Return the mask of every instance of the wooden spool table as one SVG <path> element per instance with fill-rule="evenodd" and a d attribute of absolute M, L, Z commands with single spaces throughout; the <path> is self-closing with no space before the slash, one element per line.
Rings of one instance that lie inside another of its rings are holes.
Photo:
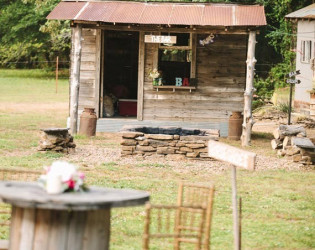
<path fill-rule="evenodd" d="M 142 191 L 91 187 L 88 192 L 78 193 L 65 193 L 54 195 L 49 194 L 35 183 L 11 182 L 0 182 L 0 197 L 3 201 L 12 205 L 9 250 L 98 250 L 109 249 L 110 223 L 110 211 L 111 207 L 123 207 L 139 205 L 143 204 L 149 200 L 149 194 Z"/>

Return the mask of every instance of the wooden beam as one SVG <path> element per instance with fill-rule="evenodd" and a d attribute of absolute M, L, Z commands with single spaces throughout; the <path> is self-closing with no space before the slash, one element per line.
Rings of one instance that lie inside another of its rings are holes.
<path fill-rule="evenodd" d="M 78 103 L 79 99 L 80 71 L 81 59 L 82 41 L 82 26 L 78 23 L 74 29 L 73 27 L 74 37 L 74 46 L 73 63 L 71 76 L 70 89 L 70 123 L 70 128 L 72 135 L 77 134 L 78 120 Z"/>
<path fill-rule="evenodd" d="M 143 120 L 143 105 L 144 79 L 144 71 L 145 49 L 144 37 L 144 33 L 145 32 L 141 31 L 139 33 L 139 49 L 138 68 L 138 88 L 137 107 L 137 120 Z"/>
<path fill-rule="evenodd" d="M 244 111 L 243 116 L 244 118 L 242 128 L 243 126 L 242 137 L 241 135 L 242 146 L 250 146 L 251 138 L 252 127 L 254 123 L 253 117 L 252 114 L 252 104 L 254 88 L 253 84 L 254 78 L 254 71 L 256 62 L 255 55 L 256 36 L 256 32 L 255 31 L 251 31 L 249 35 L 248 45 L 247 62 L 246 60 L 247 65 L 246 82 L 246 87 L 244 95 Z"/>
<path fill-rule="evenodd" d="M 101 78 L 100 80 L 101 74 L 101 60 L 102 46 L 101 48 L 102 42 L 102 38 L 101 33 L 102 35 L 102 30 L 96 30 L 96 52 L 95 67 L 96 65 L 95 76 L 95 112 L 98 119 L 100 116 L 100 92 Z"/>
<path fill-rule="evenodd" d="M 97 22 L 79 21 L 74 21 L 74 24 L 79 23 L 83 25 L 83 28 L 104 29 L 104 30 L 127 31 L 137 31 L 156 32 L 183 33 L 206 34 L 212 34 L 210 33 L 219 34 L 248 34 L 251 30 L 255 30 L 259 29 L 255 27 L 249 28 L 245 27 L 235 28 L 234 27 L 226 29 L 224 28 L 214 26 L 200 27 L 172 27 L 162 26 L 164 27 L 158 25 L 154 26 L 136 25 L 121 25 L 101 24 Z"/>
<path fill-rule="evenodd" d="M 196 51 L 197 45 L 197 34 L 190 34 L 190 46 L 192 50 L 191 51 L 192 55 L 191 60 L 190 78 L 196 78 L 196 64 L 197 57 L 196 53 L 198 52 Z"/>

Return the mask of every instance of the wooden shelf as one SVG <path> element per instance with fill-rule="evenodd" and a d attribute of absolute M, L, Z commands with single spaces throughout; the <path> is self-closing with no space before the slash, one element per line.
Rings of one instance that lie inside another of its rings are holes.
<path fill-rule="evenodd" d="M 156 89 L 156 91 L 159 91 L 159 89 L 173 90 L 174 93 L 175 91 L 176 90 L 189 90 L 189 92 L 192 92 L 192 90 L 196 90 L 196 87 L 192 86 L 153 86 L 154 89 Z"/>

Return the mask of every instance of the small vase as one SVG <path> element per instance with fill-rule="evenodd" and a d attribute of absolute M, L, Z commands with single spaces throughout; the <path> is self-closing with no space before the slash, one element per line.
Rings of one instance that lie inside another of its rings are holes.
<path fill-rule="evenodd" d="M 153 81 L 153 86 L 158 86 L 159 79 L 158 78 L 154 78 Z"/>

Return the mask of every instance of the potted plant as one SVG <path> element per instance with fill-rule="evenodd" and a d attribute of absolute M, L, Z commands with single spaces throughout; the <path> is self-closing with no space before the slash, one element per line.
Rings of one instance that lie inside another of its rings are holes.
<path fill-rule="evenodd" d="M 158 70 L 155 68 L 149 72 L 149 77 L 152 78 L 153 82 L 153 86 L 158 86 L 159 84 L 159 78 L 160 74 Z"/>

